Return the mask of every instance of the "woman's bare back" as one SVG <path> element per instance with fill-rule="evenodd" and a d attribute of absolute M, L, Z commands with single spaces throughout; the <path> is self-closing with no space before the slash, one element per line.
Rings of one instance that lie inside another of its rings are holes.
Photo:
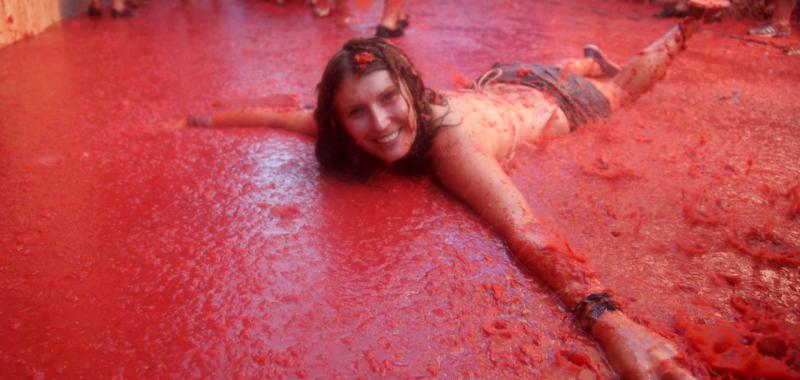
<path fill-rule="evenodd" d="M 555 102 L 539 91 L 529 87 L 511 84 L 496 83 L 484 87 L 479 90 L 469 89 L 442 93 L 448 101 L 447 106 L 436 107 L 434 112 L 436 117 L 445 116 L 444 125 L 454 125 L 464 130 L 459 132 L 467 136 L 485 152 L 491 155 L 500 162 L 504 163 L 513 159 L 516 151 L 523 144 L 535 142 L 546 136 L 551 136 L 569 132 L 569 126 L 566 117 Z"/>

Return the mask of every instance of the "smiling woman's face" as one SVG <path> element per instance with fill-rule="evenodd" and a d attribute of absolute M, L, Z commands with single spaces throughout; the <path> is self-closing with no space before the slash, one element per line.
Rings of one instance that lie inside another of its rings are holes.
<path fill-rule="evenodd" d="M 360 76 L 352 76 L 344 80 L 336 92 L 335 112 L 340 122 L 357 145 L 370 154 L 389 164 L 403 158 L 409 151 L 416 135 L 416 125 L 412 121 L 409 104 L 402 88 L 393 81 L 388 71 L 381 70 Z"/>

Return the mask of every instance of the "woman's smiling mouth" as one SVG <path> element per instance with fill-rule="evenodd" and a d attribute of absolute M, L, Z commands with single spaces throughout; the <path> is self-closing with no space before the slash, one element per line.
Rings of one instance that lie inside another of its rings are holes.
<path fill-rule="evenodd" d="M 376 140 L 377 141 L 382 144 L 385 144 L 391 142 L 397 138 L 399 135 L 400 131 L 399 129 L 394 132 L 390 134 Z"/>

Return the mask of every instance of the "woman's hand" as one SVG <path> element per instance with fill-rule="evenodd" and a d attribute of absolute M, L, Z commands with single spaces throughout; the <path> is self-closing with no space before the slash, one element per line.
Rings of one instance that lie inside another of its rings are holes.
<path fill-rule="evenodd" d="M 672 343 L 666 339 L 629 319 L 622 312 L 606 312 L 597 320 L 590 332 L 602 347 L 611 365 L 620 376 L 625 379 L 670 379 L 679 380 L 696 379 L 689 371 L 682 367 L 678 360 L 679 353 Z"/>

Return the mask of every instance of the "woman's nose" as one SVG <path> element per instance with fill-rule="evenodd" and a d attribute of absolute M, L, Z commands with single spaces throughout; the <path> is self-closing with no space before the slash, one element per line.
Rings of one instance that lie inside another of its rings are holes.
<path fill-rule="evenodd" d="M 389 119 L 388 112 L 381 107 L 374 107 L 372 111 L 372 120 L 373 128 L 380 130 L 386 129 L 389 125 Z"/>

